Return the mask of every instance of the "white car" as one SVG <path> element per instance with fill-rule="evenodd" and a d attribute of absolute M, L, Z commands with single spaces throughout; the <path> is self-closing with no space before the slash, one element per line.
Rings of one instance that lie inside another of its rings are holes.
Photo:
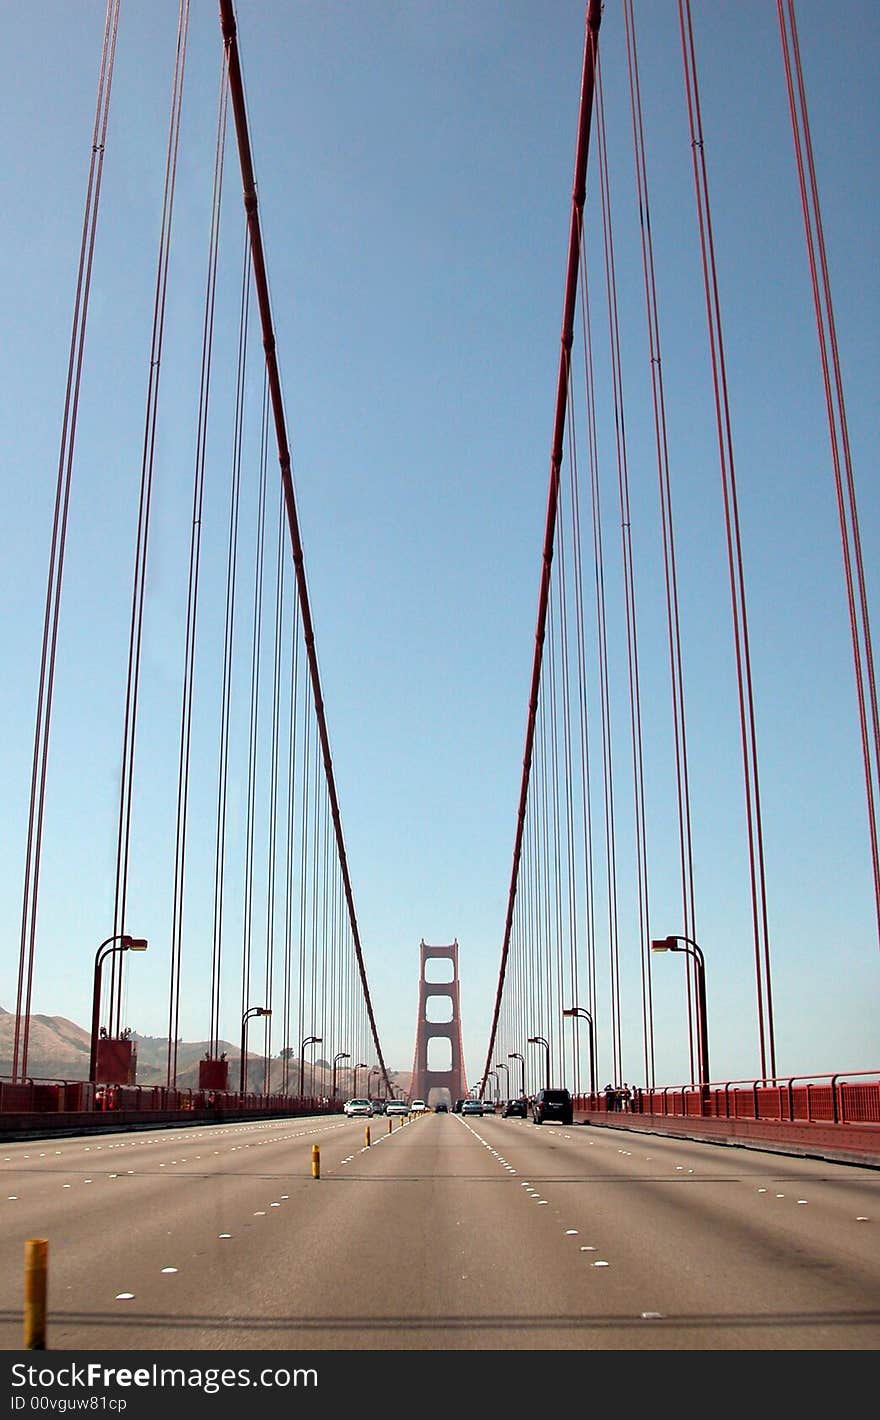
<path fill-rule="evenodd" d="M 427 1112 L 427 1105 L 425 1101 L 420 1099 L 412 1101 L 409 1108 L 412 1114 L 417 1114 Z"/>
<path fill-rule="evenodd" d="M 386 1104 L 385 1111 L 386 1116 L 406 1116 L 409 1112 L 409 1107 L 404 1100 L 391 1100 Z"/>
<path fill-rule="evenodd" d="M 347 1117 L 372 1117 L 373 1113 L 372 1105 L 368 1099 L 358 1098 L 354 1098 L 347 1101 L 343 1106 L 344 1112 Z"/>

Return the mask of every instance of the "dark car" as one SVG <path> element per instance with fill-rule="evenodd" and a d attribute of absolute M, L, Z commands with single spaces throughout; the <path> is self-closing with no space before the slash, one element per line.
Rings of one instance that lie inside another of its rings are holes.
<path fill-rule="evenodd" d="M 434 1113 L 448 1113 L 448 1105 L 445 1103 L 438 1103 L 434 1108 Z"/>
<path fill-rule="evenodd" d="M 547 1121 L 555 1121 L 568 1125 L 573 1124 L 573 1108 L 570 1092 L 566 1089 L 542 1089 L 536 1094 L 532 1109 L 532 1117 L 535 1124 L 542 1124 Z"/>
<path fill-rule="evenodd" d="M 452 1111 L 456 1113 L 462 1113 L 462 1107 L 465 1101 L 464 1098 L 461 1098 L 456 1100 L 452 1107 Z"/>
<path fill-rule="evenodd" d="M 523 1097 L 516 1099 L 508 1100 L 504 1106 L 502 1113 L 502 1118 L 516 1117 L 527 1118 L 527 1100 Z"/>

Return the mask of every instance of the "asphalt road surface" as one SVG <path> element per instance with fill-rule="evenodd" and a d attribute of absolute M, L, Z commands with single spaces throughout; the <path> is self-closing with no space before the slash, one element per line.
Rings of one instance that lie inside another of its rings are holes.
<path fill-rule="evenodd" d="M 22 1347 L 25 1241 L 45 1237 L 49 1255 L 46 1350 L 150 1350 L 876 1350 L 880 1344 L 880 1170 L 592 1126 L 535 1125 L 520 1119 L 429 1114 L 406 1122 L 375 1117 L 365 1146 L 365 1121 L 328 1116 L 0 1143 L 0 1347 Z M 320 1178 L 312 1175 L 312 1147 L 320 1147 Z"/>

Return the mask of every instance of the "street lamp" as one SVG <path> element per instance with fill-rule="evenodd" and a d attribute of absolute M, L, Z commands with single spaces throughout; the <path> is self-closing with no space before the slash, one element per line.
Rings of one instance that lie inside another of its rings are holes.
<path fill-rule="evenodd" d="M 533 1043 L 543 1045 L 546 1051 L 546 1087 L 550 1089 L 550 1048 L 548 1040 L 544 1036 L 537 1035 L 528 1039 L 528 1043 Z"/>
<path fill-rule="evenodd" d="M 374 1071 L 378 1077 L 381 1073 L 380 1067 L 374 1066 L 369 1068 L 366 1087 L 366 1097 L 371 1100 L 371 1078 Z"/>
<path fill-rule="evenodd" d="M 700 1085 L 708 1085 L 710 1078 L 706 999 L 705 963 L 702 951 L 696 942 L 686 936 L 674 935 L 661 939 L 651 940 L 651 952 L 682 951 L 692 957 L 696 964 L 697 992 L 697 1023 L 700 1081 Z"/>
<path fill-rule="evenodd" d="M 353 1087 L 353 1098 L 358 1098 L 357 1083 L 358 1071 L 362 1068 L 367 1069 L 369 1068 L 367 1062 L 359 1062 L 354 1066 Z"/>
<path fill-rule="evenodd" d="M 503 1068 L 506 1072 L 507 1083 L 506 1086 L 506 1100 L 510 1099 L 509 1068 L 505 1062 L 496 1062 L 495 1067 L 496 1070 Z"/>
<path fill-rule="evenodd" d="M 260 1006 L 256 1006 L 247 1009 L 243 1014 L 241 1032 L 241 1051 L 240 1074 L 239 1094 L 244 1096 L 246 1081 L 246 1047 L 247 1025 L 249 1019 L 261 1016 L 268 1016 L 272 1014 L 271 1009 Z"/>
<path fill-rule="evenodd" d="M 508 1052 L 508 1058 L 514 1058 L 520 1061 L 521 1065 L 521 1094 L 522 1098 L 526 1098 L 525 1063 L 525 1058 L 521 1053 L 515 1052 Z"/>
<path fill-rule="evenodd" d="M 594 1025 L 591 1013 L 585 1008 L 574 1006 L 562 1010 L 563 1017 L 569 1017 L 579 1019 L 586 1019 L 589 1023 L 590 1067 L 590 1091 L 593 1096 L 596 1092 L 595 1061 Z"/>
<path fill-rule="evenodd" d="M 332 1097 L 335 1102 L 337 1094 L 337 1065 L 340 1060 L 350 1058 L 349 1052 L 338 1052 L 334 1057 L 332 1065 Z"/>
<path fill-rule="evenodd" d="M 322 1043 L 322 1038 L 316 1035 L 310 1035 L 301 1042 L 300 1055 L 299 1086 L 299 1099 L 303 1100 L 304 1082 L 304 1053 L 305 1049 L 309 1044 Z"/>
<path fill-rule="evenodd" d="M 116 934 L 102 941 L 97 951 L 94 970 L 93 1003 L 90 1048 L 89 1083 L 95 1083 L 97 1066 L 97 1046 L 99 1033 L 101 982 L 103 964 L 106 957 L 116 952 L 123 952 L 127 950 L 144 951 L 148 949 L 148 940 L 141 938 L 134 938 L 127 934 Z"/>
<path fill-rule="evenodd" d="M 498 1097 L 498 1078 L 495 1070 L 489 1070 L 486 1075 L 486 1079 L 484 1083 L 488 1085 L 490 1075 L 495 1080 L 495 1099 L 492 1101 L 490 1093 L 490 1102 L 497 1103 Z"/>

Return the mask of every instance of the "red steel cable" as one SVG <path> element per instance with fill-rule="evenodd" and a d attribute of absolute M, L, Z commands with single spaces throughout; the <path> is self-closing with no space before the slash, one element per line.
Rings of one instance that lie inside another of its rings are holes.
<path fill-rule="evenodd" d="M 229 522 L 227 555 L 224 646 L 221 688 L 220 740 L 215 841 L 211 1015 L 211 1054 L 216 1057 L 219 1045 L 223 924 L 228 793 L 228 776 L 238 554 L 238 539 L 246 378 L 250 287 L 247 248 L 245 243 L 240 291 L 239 324 Z"/>
<path fill-rule="evenodd" d="M 610 995 L 612 1034 L 612 1077 L 616 1085 L 622 1083 L 619 933 L 615 799 L 607 628 L 603 528 L 602 524 L 590 304 L 588 285 L 582 270 L 581 279 L 581 313 L 590 472 L 590 488 L 593 541 L 601 741 L 602 745 L 606 880 L 608 911 Z"/>
<path fill-rule="evenodd" d="M 569 420 L 568 427 L 569 457 L 568 461 L 574 574 L 574 596 L 576 629 L 581 805 L 581 821 L 584 849 L 584 879 L 589 1009 L 594 1024 L 593 1043 L 597 1049 L 596 1002 L 596 956 L 594 858 L 592 816 L 591 749 L 589 731 L 589 709 L 587 683 L 583 557 L 580 518 L 580 498 L 577 436 L 572 397 L 569 391 Z"/>
<path fill-rule="evenodd" d="M 167 288 L 189 14 L 189 0 L 180 0 L 175 63 L 173 77 L 162 213 L 154 303 L 133 584 L 118 823 L 114 923 L 114 935 L 122 935 L 125 926 L 132 819 L 136 737 L 152 489 Z M 110 1011 L 110 1036 L 118 1035 L 121 1025 L 124 953 L 111 954 Z"/>
<path fill-rule="evenodd" d="M 866 790 L 869 835 L 877 921 L 880 934 L 880 856 L 878 852 L 877 800 L 880 771 L 880 722 L 857 504 L 829 274 L 794 8 L 789 0 L 788 8 L 789 40 L 782 0 L 777 0 L 777 6 L 815 310 L 839 518 L 853 653 Z M 870 701 L 873 736 L 873 761 L 866 702 Z M 797 82 L 796 104 L 792 68 Z M 842 464 L 846 475 L 845 491 Z"/>
<path fill-rule="evenodd" d="M 736 659 L 749 854 L 759 1039 L 762 1077 L 775 1078 L 775 1053 L 763 841 L 754 706 L 741 539 L 720 308 L 699 97 L 690 0 L 679 0 L 679 13 L 699 229 L 710 344 L 716 418 L 723 492 Z"/>
<path fill-rule="evenodd" d="M 188 586 L 179 753 L 170 967 L 169 1022 L 166 1082 L 168 1089 L 176 1087 L 185 884 L 186 850 L 195 660 L 203 502 L 219 243 L 219 225 L 222 202 L 223 161 L 227 104 L 225 61 L 221 68 L 216 135 L 208 263 L 203 326 Z"/>
<path fill-rule="evenodd" d="M 290 1027 L 292 984 L 292 971 L 291 967 L 294 890 L 295 834 L 294 830 L 295 810 L 297 712 L 297 699 L 299 680 L 299 638 L 297 631 L 299 621 L 298 594 L 294 583 L 294 596 L 292 605 L 291 632 L 292 651 L 290 659 L 287 807 L 286 868 L 284 931 L 285 952 L 284 959 L 283 1016 L 284 1064 L 281 1089 L 284 1094 L 289 1093 Z"/>
<path fill-rule="evenodd" d="M 496 997 L 483 1076 L 487 1075 L 491 1066 L 503 991 L 523 837 L 542 661 L 564 436 L 570 361 L 580 257 L 580 243 L 598 42 L 602 8 L 601 0 L 589 0 L 587 11 L 566 279 L 545 531 L 533 662 L 520 794 L 507 910 Z"/>
<path fill-rule="evenodd" d="M 26 850 L 12 1064 L 12 1081 L 23 1080 L 27 1073 L 29 1031 L 35 952 L 44 811 L 56 659 L 68 515 L 91 280 L 107 132 L 120 0 L 108 0 L 106 13 L 74 305 L 48 573 L 36 715 Z"/>
<path fill-rule="evenodd" d="M 276 872 L 277 862 L 277 827 L 280 739 L 282 640 L 284 601 L 284 586 L 283 495 L 279 488 L 278 523 L 276 537 L 276 571 L 274 649 L 270 757 L 270 784 L 268 826 L 267 899 L 265 958 L 265 1004 L 271 1013 L 273 1009 Z M 271 1093 L 272 1026 L 275 1014 L 270 1014 L 265 1019 L 264 1092 Z"/>
<path fill-rule="evenodd" d="M 241 1016 L 254 1004 L 250 999 L 254 900 L 255 832 L 262 644 L 263 600 L 263 579 L 267 499 L 268 434 L 269 403 L 268 398 L 268 383 L 264 375 L 261 426 L 257 515 L 255 526 L 255 546 L 251 654 L 249 736 L 247 778 L 243 923 L 241 983 Z M 247 1065 L 245 1079 L 247 1084 Z"/>
<path fill-rule="evenodd" d="M 685 707 L 673 515 L 659 321 L 636 36 L 632 0 L 625 0 L 624 8 L 630 99 L 646 306 L 663 547 L 678 812 L 683 934 L 695 939 L 694 878 Z M 692 974 L 692 959 L 688 957 L 687 986 L 691 1080 L 695 1078 L 696 1045 Z M 653 1069 L 647 1083 L 653 1083 Z"/>
<path fill-rule="evenodd" d="M 608 306 L 610 358 L 614 407 L 623 572 L 630 707 L 630 733 L 632 762 L 642 998 L 644 1078 L 652 1079 L 654 1059 L 649 914 L 649 886 L 644 779 L 644 765 L 635 584 L 633 564 L 630 497 L 615 258 L 601 65 L 597 74 L 598 164 Z"/>
<path fill-rule="evenodd" d="M 574 776 L 571 715 L 571 690 L 569 670 L 570 649 L 568 626 L 568 608 L 569 592 L 566 572 L 565 529 L 563 521 L 560 526 L 558 566 L 558 582 L 560 594 L 561 694 L 563 727 L 564 773 L 568 925 L 568 968 L 570 1000 L 578 1003 L 578 931 L 575 864 L 576 854 L 574 821 L 573 784 Z M 572 1019 L 571 1046 L 572 1069 L 576 1092 L 580 1093 L 579 1060 L 577 1022 Z"/>

